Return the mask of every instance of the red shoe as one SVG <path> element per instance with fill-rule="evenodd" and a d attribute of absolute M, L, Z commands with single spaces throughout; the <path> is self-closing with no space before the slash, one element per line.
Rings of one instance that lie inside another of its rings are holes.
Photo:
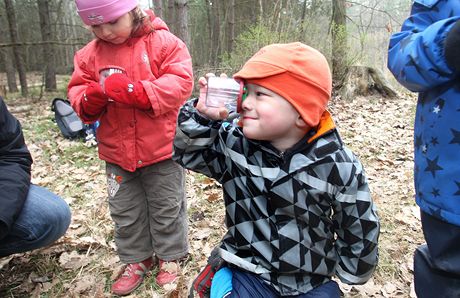
<path fill-rule="evenodd" d="M 158 274 L 156 278 L 156 282 L 159 286 L 163 286 L 169 283 L 171 283 L 175 282 L 178 276 L 180 270 L 179 265 L 177 261 L 167 261 L 159 260 L 159 270 Z"/>
<path fill-rule="evenodd" d="M 122 274 L 119 275 L 117 279 L 112 285 L 111 289 L 112 293 L 116 295 L 120 295 L 120 296 L 129 294 L 137 288 L 142 282 L 146 273 L 151 269 L 152 265 L 152 258 L 149 258 L 139 263 L 128 264 L 125 268 Z"/>

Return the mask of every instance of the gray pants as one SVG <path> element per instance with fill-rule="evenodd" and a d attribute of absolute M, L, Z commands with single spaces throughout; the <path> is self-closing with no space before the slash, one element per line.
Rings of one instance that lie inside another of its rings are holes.
<path fill-rule="evenodd" d="M 185 193 L 185 174 L 184 169 L 172 160 L 167 160 L 130 172 L 126 171 L 114 164 L 106 163 L 110 213 L 115 225 L 115 242 L 117 246 L 119 258 L 124 263 L 134 263 L 142 261 L 154 254 L 159 258 L 166 261 L 171 261 L 183 257 L 188 253 L 186 200 Z"/>

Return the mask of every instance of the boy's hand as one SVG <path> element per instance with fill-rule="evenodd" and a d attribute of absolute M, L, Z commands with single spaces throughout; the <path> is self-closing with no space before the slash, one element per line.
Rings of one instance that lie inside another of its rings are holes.
<path fill-rule="evenodd" d="M 98 115 L 104 109 L 108 102 L 108 97 L 103 91 L 98 82 L 91 82 L 87 87 L 85 91 L 83 100 L 81 104 L 84 112 L 88 115 L 93 116 Z"/>
<path fill-rule="evenodd" d="M 141 109 L 151 109 L 151 104 L 141 82 L 139 81 L 135 82 L 130 79 L 126 74 L 122 73 L 115 73 L 106 78 L 104 83 L 105 87 L 105 93 L 112 99 L 117 102 L 129 105 L 134 106 Z"/>
<path fill-rule="evenodd" d="M 209 107 L 206 105 L 207 83 L 207 79 L 212 76 L 216 76 L 212 73 L 208 73 L 205 77 L 200 77 L 198 82 L 200 87 L 200 93 L 198 102 L 196 108 L 200 114 L 210 119 L 215 120 L 222 120 L 228 118 L 229 113 L 225 107 Z M 221 77 L 226 77 L 226 74 L 221 74 Z"/>

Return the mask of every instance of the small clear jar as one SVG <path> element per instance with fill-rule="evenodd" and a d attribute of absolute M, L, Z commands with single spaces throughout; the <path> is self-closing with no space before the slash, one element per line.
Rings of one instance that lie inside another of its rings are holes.
<path fill-rule="evenodd" d="M 124 69 L 124 68 L 116 66 L 108 66 L 101 68 L 99 72 L 99 83 L 101 87 L 105 94 L 105 82 L 106 78 L 113 74 L 118 73 L 126 73 Z M 110 101 L 114 101 L 113 100 L 109 98 L 108 100 Z"/>
<path fill-rule="evenodd" d="M 229 113 L 238 113 L 241 108 L 241 103 L 243 94 L 244 86 L 242 82 L 235 80 L 231 78 L 221 77 L 209 77 L 207 83 L 206 105 L 210 107 L 225 107 Z"/>
<path fill-rule="evenodd" d="M 99 74 L 99 83 L 103 91 L 105 87 L 104 85 L 106 78 L 115 73 L 125 73 L 125 71 L 122 67 L 114 66 L 107 66 L 105 67 L 100 69 Z"/>

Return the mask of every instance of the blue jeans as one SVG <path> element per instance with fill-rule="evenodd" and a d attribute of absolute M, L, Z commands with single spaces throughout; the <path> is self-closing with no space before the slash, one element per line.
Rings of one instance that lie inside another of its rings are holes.
<path fill-rule="evenodd" d="M 249 297 L 254 298 L 276 298 L 280 297 L 274 288 L 265 283 L 258 275 L 244 271 L 232 268 L 231 271 L 231 279 L 232 279 L 230 288 L 231 290 L 230 294 L 222 295 L 226 298 L 245 298 Z M 338 285 L 335 281 L 330 281 L 319 286 L 304 294 L 284 297 L 289 298 L 340 298 L 340 291 Z M 212 288 L 210 293 L 213 293 Z M 218 288 L 221 285 L 217 285 Z M 220 294 L 215 296 L 221 296 Z"/>
<path fill-rule="evenodd" d="M 46 246 L 52 243 L 61 237 L 66 231 L 70 223 L 71 217 L 70 209 L 66 202 L 58 196 L 44 188 L 35 185 L 31 185 L 29 191 L 28 196 L 21 212 L 11 229 L 9 234 L 0 241 L 0 257 L 2 257 L 17 253 L 28 251 Z"/>

